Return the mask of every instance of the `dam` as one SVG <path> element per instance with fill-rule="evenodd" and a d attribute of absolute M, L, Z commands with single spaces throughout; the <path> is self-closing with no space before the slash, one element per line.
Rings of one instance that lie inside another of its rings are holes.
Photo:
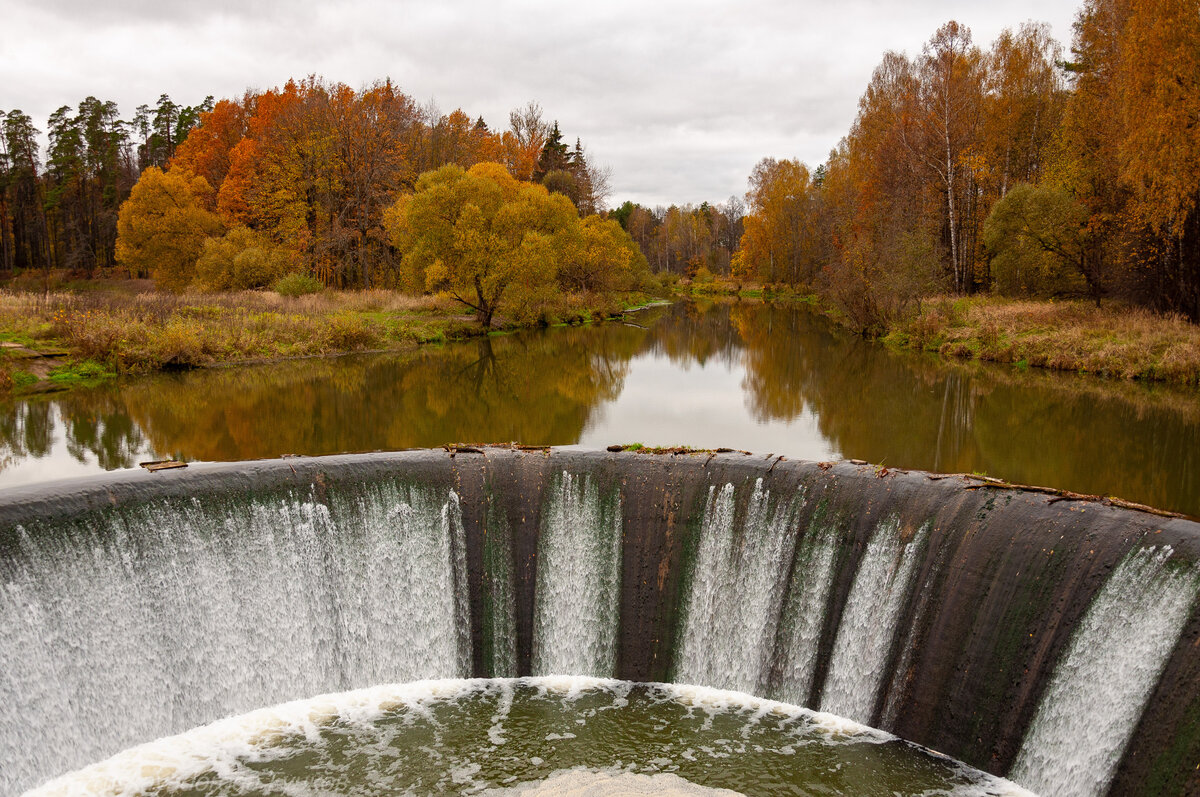
<path fill-rule="evenodd" d="M 1200 524 L 1184 518 L 975 479 L 844 462 L 808 462 L 734 451 L 672 453 L 486 447 L 196 465 L 169 473 L 126 472 L 5 491 L 0 513 L 0 792 L 14 794 L 128 748 L 236 714 L 321 694 L 423 680 L 569 675 L 733 690 L 835 714 L 940 752 L 1044 795 L 1191 794 L 1200 788 L 1200 613 Z"/>

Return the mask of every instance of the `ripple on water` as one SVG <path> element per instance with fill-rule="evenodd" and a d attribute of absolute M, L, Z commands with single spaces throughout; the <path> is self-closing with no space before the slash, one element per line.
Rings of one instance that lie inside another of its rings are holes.
<path fill-rule="evenodd" d="M 867 795 L 1029 795 L 1019 787 L 878 731 L 839 717 L 734 692 L 691 686 L 634 683 L 605 679 L 553 676 L 544 678 L 447 680 L 380 686 L 297 701 L 251 712 L 123 751 L 116 756 L 47 783 L 29 795 L 298 795 L 428 793 L 507 795 L 711 795 L 844 794 Z"/>

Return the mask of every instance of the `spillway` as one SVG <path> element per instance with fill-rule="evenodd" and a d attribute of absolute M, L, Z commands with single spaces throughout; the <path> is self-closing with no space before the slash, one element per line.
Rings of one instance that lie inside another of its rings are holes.
<path fill-rule="evenodd" d="M 738 453 L 658 455 L 618 452 L 486 448 L 477 452 L 424 451 L 193 466 L 181 472 L 129 472 L 3 493 L 0 506 L 0 792 L 15 793 L 128 748 L 225 717 L 308 696 L 432 678 L 581 675 L 734 689 L 827 711 L 891 732 L 1046 794 L 1189 794 L 1200 788 L 1195 762 L 1200 759 L 1200 524 L 1185 519 L 1000 486 L 981 480 Z"/>

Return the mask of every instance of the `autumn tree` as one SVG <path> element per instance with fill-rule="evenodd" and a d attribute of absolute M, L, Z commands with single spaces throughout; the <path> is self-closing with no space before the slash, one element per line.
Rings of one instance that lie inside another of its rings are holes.
<path fill-rule="evenodd" d="M 876 69 L 859 103 L 859 112 L 849 134 L 832 153 L 822 173 L 821 192 L 831 252 L 817 287 L 841 308 L 851 325 L 870 335 L 884 330 L 889 321 L 903 313 L 917 297 L 945 286 L 945 198 L 926 163 L 914 148 L 916 118 L 921 117 L 919 75 L 912 62 L 900 53 L 888 52 Z"/>
<path fill-rule="evenodd" d="M 445 292 L 474 311 L 479 322 L 489 328 L 498 309 L 530 302 L 539 292 L 552 288 L 556 273 L 554 254 L 556 236 L 569 229 L 576 216 L 567 198 L 550 194 L 544 188 L 516 180 L 499 164 L 479 164 L 467 172 L 456 166 L 446 166 L 421 176 L 413 194 L 403 196 L 384 216 L 394 244 L 402 254 L 402 268 L 410 289 Z"/>
<path fill-rule="evenodd" d="M 1065 84 L 1057 64 L 1062 60 L 1061 46 L 1051 37 L 1049 26 L 1044 23 L 1024 23 L 1015 32 L 1007 28 L 1002 32 L 985 58 L 983 117 L 980 133 L 981 143 L 975 149 L 981 153 L 992 201 L 1005 195 L 1012 186 L 1021 183 L 1036 183 L 1045 176 L 1055 135 L 1060 127 L 1065 97 Z"/>
<path fill-rule="evenodd" d="M 1117 148 L 1119 176 L 1130 195 L 1127 219 L 1137 236 L 1131 258 L 1148 274 L 1142 279 L 1152 287 L 1154 300 L 1162 308 L 1182 312 L 1194 321 L 1200 321 L 1200 13 L 1194 0 L 1130 0 L 1119 44 L 1111 88 L 1119 114 L 1122 135 Z M 1095 5 L 1123 5 L 1112 1 Z"/>
<path fill-rule="evenodd" d="M 950 268 L 954 290 L 965 293 L 976 289 L 970 220 L 973 216 L 974 181 L 980 163 L 967 155 L 977 135 L 980 118 L 983 74 L 981 52 L 973 45 L 969 28 L 952 21 L 942 26 L 927 43 L 917 64 L 917 96 L 912 125 L 903 128 L 905 142 L 913 156 L 933 177 L 943 197 Z"/>
<path fill-rule="evenodd" d="M 498 160 L 502 151 L 499 139 L 491 134 L 482 118 L 472 121 L 462 109 L 457 109 L 451 113 L 430 121 L 430 151 L 429 166 L 456 164 L 466 169 L 480 162 Z"/>
<path fill-rule="evenodd" d="M 505 161 L 511 174 L 519 180 L 528 181 L 534 179 L 538 162 L 551 127 L 542 119 L 542 108 L 535 102 L 531 101 L 523 107 L 510 112 L 509 130 L 503 133 L 502 140 L 505 152 Z"/>
<path fill-rule="evenodd" d="M 616 220 L 593 215 L 582 219 L 577 225 L 573 225 L 563 236 L 563 245 L 557 256 L 558 261 L 557 278 L 559 285 L 568 291 L 603 295 L 615 291 L 630 291 L 639 288 L 648 273 L 647 260 Z"/>
<path fill-rule="evenodd" d="M 241 290 L 268 286 L 290 269 L 290 259 L 286 251 L 274 245 L 268 238 L 245 227 L 239 226 L 231 229 L 223 236 L 206 238 L 195 266 L 195 284 L 206 290 Z"/>
<path fill-rule="evenodd" d="M 1125 223 L 1124 218 L 1129 193 L 1120 180 L 1118 150 L 1123 135 L 1119 105 L 1112 79 L 1119 56 L 1119 42 L 1128 14 L 1126 0 L 1094 0 L 1083 5 L 1076 23 L 1071 62 L 1068 66 L 1072 79 L 1072 89 L 1065 107 L 1063 123 L 1059 131 L 1059 156 L 1051 178 L 1063 186 L 1087 208 L 1087 236 L 1098 250 L 1105 272 L 1111 273 L 1122 256 Z M 1107 291 L 1107 284 L 1101 284 L 1100 291 Z"/>
<path fill-rule="evenodd" d="M 736 274 L 769 283 L 784 282 L 797 285 L 812 285 L 824 259 L 824 240 L 821 224 L 820 196 L 805 165 L 796 160 L 777 160 L 766 157 L 756 166 L 750 177 L 750 189 L 745 197 L 750 211 L 743 220 L 744 232 L 733 266 Z"/>
<path fill-rule="evenodd" d="M 985 244 L 993 256 L 992 267 L 996 291 L 1009 295 L 1053 296 L 1078 290 L 1085 284 L 1092 297 L 1099 303 L 1103 285 L 1102 261 L 1088 234 L 1088 210 L 1064 189 L 1048 183 L 1016 185 L 994 205 L 983 227 Z"/>
<path fill-rule="evenodd" d="M 170 164 L 172 168 L 180 167 L 204 178 L 214 190 L 214 199 L 231 167 L 231 152 L 247 132 L 247 112 L 244 104 L 231 100 L 223 99 L 215 104 L 211 110 L 200 113 L 195 127 L 175 150 Z M 247 106 L 251 98 L 247 97 Z"/>
<path fill-rule="evenodd" d="M 119 211 L 116 260 L 134 276 L 148 275 L 167 290 L 181 291 L 191 283 L 195 273 L 195 266 L 206 238 L 218 233 L 221 228 L 220 218 L 205 208 L 205 197 L 211 190 L 204 178 L 192 175 L 181 169 L 164 172 L 156 167 L 148 167 Z"/>
<path fill-rule="evenodd" d="M 639 284 L 646 272 L 645 262 L 618 223 L 593 216 L 581 221 L 567 197 L 547 191 L 543 186 L 515 179 L 501 163 L 481 163 L 466 171 L 452 164 L 420 176 L 414 193 L 403 195 L 385 214 L 384 223 L 401 258 L 401 269 L 409 289 L 445 293 L 475 311 L 479 323 L 489 328 L 498 312 L 525 319 L 537 317 L 538 307 L 550 301 L 557 290 L 592 292 L 629 289 Z"/>

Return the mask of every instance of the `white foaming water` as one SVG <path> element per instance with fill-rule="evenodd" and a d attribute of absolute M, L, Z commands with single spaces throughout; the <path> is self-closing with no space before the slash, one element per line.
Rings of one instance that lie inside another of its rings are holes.
<path fill-rule="evenodd" d="M 1089 797 L 1105 793 L 1132 733 L 1191 612 L 1200 589 L 1200 575 L 1195 566 L 1170 565 L 1171 547 L 1147 547 L 1131 553 L 1114 571 L 1090 605 L 1042 697 L 1037 712 L 1008 777 L 1042 794 L 1060 797 Z"/>
<path fill-rule="evenodd" d="M 755 482 L 740 528 L 736 521 L 735 489 L 732 484 L 710 489 L 683 624 L 682 639 L 675 666 L 675 680 L 762 694 L 767 688 L 780 613 L 797 537 L 795 516 L 804 499 L 801 493 L 789 501 L 772 502 L 760 479 Z"/>
<path fill-rule="evenodd" d="M 197 776 L 235 787 L 229 793 L 315 793 L 317 783 L 339 793 L 354 793 L 354 786 L 338 780 L 323 781 L 319 754 L 306 760 L 314 780 L 310 789 L 301 781 L 262 781 L 241 762 L 268 762 L 291 749 L 319 750 L 324 728 L 336 728 L 335 739 L 359 733 L 365 748 L 350 748 L 349 752 L 400 748 L 398 755 L 403 756 L 404 738 L 378 734 L 379 722 L 406 715 L 412 719 L 391 722 L 399 730 L 421 725 L 449 730 L 453 711 L 439 714 L 439 708 L 485 700 L 497 706 L 493 721 L 503 721 L 520 693 L 524 726 L 528 728 L 531 704 L 538 716 L 551 722 L 599 723 L 604 715 L 632 710 L 646 723 L 646 698 L 652 704 L 672 706 L 678 710 L 653 715 L 702 732 L 719 719 L 729 727 L 705 737 L 720 750 L 699 742 L 695 751 L 678 745 L 689 737 L 673 737 L 646 759 L 625 759 L 614 766 L 570 765 L 518 783 L 495 784 L 499 771 L 478 779 L 490 753 L 514 744 L 520 748 L 512 760 L 520 771 L 541 763 L 526 751 L 540 750 L 533 738 L 490 738 L 492 749 L 469 742 L 464 750 L 422 749 L 419 760 L 447 767 L 456 792 L 501 795 L 577 794 L 582 795 L 656 794 L 707 795 L 738 793 L 698 785 L 662 768 L 675 768 L 671 754 L 686 762 L 701 756 L 714 763 L 738 761 L 721 749 L 738 750 L 737 741 L 713 738 L 741 726 L 743 736 L 767 744 L 785 744 L 776 752 L 789 762 L 796 753 L 793 749 L 826 744 L 831 754 L 897 744 L 895 737 L 845 719 L 739 693 L 705 688 L 572 677 L 492 680 L 442 680 L 377 687 L 315 697 L 258 710 L 126 750 L 110 758 L 54 780 L 28 793 L 28 797 L 72 797 L 99 794 L 131 797 L 152 788 L 189 788 Z M 940 764 L 947 779 L 937 793 L 959 797 L 1030 797 L 1029 793 L 1006 781 L 947 762 Z M 373 793 L 389 793 L 385 774 L 362 772 L 362 785 Z M 631 708 L 627 698 L 634 689 L 641 690 L 640 708 Z M 576 701 L 584 701 L 576 713 L 556 714 L 555 705 L 566 709 Z M 930 757 L 914 748 L 906 748 L 916 762 Z M 402 761 L 402 757 L 382 759 L 386 770 Z M 832 773 L 856 759 L 829 765 Z M 424 794 L 442 787 L 427 780 Z M 767 781 L 758 782 L 753 791 L 761 794 Z M 557 734 L 560 739 L 574 738 L 574 734 Z M 553 743 L 543 754 L 554 755 Z M 623 727 L 618 718 L 609 727 Z"/>
<path fill-rule="evenodd" d="M 537 675 L 564 674 L 610 677 L 615 673 L 618 623 L 622 523 L 620 501 L 616 495 L 602 499 L 597 484 L 589 474 L 579 477 L 564 471 L 548 489 L 549 497 L 543 515 L 537 560 L 535 623 L 531 669 Z"/>
<path fill-rule="evenodd" d="M 813 523 L 797 554 L 780 632 L 779 683 L 773 695 L 776 699 L 802 705 L 807 703 L 815 674 L 820 641 L 837 564 L 837 532 L 835 526 L 826 523 L 822 513 Z"/>
<path fill-rule="evenodd" d="M 650 775 L 618 771 L 594 771 L 580 768 L 561 771 L 542 781 L 522 784 L 514 787 L 486 790 L 480 793 L 491 797 L 620 797 L 642 795 L 658 795 L 662 797 L 741 797 L 741 793 L 732 790 L 706 787 L 692 783 L 672 773 L 658 773 Z"/>
<path fill-rule="evenodd" d="M 899 519 L 892 516 L 879 524 L 861 560 L 841 618 L 820 703 L 822 710 L 869 723 L 885 672 L 904 605 L 911 589 L 920 550 L 928 528 L 924 525 L 907 544 L 902 540 Z"/>
<path fill-rule="evenodd" d="M 298 700 L 220 720 L 178 735 L 166 737 L 127 749 L 107 759 L 54 779 L 26 793 L 26 797 L 71 797 L 100 794 L 116 797 L 139 794 L 159 784 L 182 784 L 195 775 L 210 770 L 222 773 L 231 773 L 238 758 L 249 756 L 293 734 L 314 737 L 319 726 L 338 720 L 361 724 L 370 723 L 389 711 L 401 706 L 420 708 L 431 702 L 457 699 L 473 692 L 486 682 L 475 680 L 434 680 L 401 685 L 386 685 Z"/>
<path fill-rule="evenodd" d="M 0 792 L 11 793 L 129 746 L 266 704 L 332 690 L 451 674 L 468 675 L 470 660 L 463 533 L 457 495 L 380 484 L 345 496 L 332 495 L 328 505 L 297 496 L 242 503 L 189 501 L 182 506 L 161 504 L 108 513 L 102 518 L 22 535 L 19 553 L 0 562 L 0 624 L 7 638 L 0 648 L 0 701 L 6 715 L 21 721 L 0 723 Z"/>

